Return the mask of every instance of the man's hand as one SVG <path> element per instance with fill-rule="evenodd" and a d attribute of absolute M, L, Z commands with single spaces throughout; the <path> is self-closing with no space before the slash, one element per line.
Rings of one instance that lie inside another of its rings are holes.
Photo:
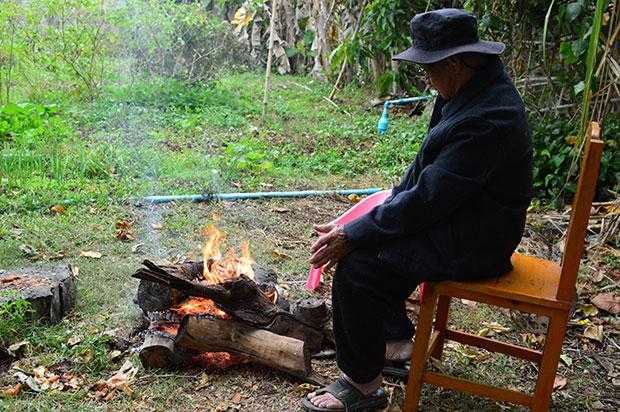
<path fill-rule="evenodd" d="M 312 245 L 311 250 L 313 254 L 310 259 L 310 263 L 315 267 L 321 267 L 325 265 L 325 272 L 334 267 L 336 263 L 350 251 L 350 247 L 347 243 L 343 225 L 331 224 L 315 225 L 314 228 L 320 235 L 318 240 Z"/>

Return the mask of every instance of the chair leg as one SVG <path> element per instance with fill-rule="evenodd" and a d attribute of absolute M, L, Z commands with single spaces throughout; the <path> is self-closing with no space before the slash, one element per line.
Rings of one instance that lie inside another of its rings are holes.
<path fill-rule="evenodd" d="M 540 364 L 538 377 L 534 392 L 532 407 L 532 411 L 536 412 L 541 411 L 548 411 L 555 378 L 560 357 L 568 320 L 568 312 L 560 312 L 550 317 L 542 359 Z"/>
<path fill-rule="evenodd" d="M 418 320 L 411 360 L 411 364 L 406 392 L 404 408 L 404 412 L 412 412 L 417 411 L 421 393 L 422 377 L 425 367 L 426 354 L 432 330 L 433 317 L 437 299 L 433 286 L 430 285 L 426 287 L 424 304 L 422 304 Z"/>
<path fill-rule="evenodd" d="M 449 314 L 449 310 L 451 299 L 452 298 L 448 296 L 440 295 L 437 301 L 437 313 L 436 313 L 434 330 L 439 332 L 434 350 L 430 356 L 436 359 L 441 359 L 443 351 L 445 338 L 445 332 L 447 324 Z"/>

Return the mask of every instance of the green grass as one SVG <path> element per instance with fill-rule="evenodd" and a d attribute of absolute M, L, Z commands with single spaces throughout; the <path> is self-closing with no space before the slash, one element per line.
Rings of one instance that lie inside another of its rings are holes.
<path fill-rule="evenodd" d="M 37 121 L 1 140 L 0 175 L 0 212 L 43 211 L 56 204 L 75 205 L 121 203 L 144 194 L 170 194 L 232 190 L 255 190 L 269 184 L 282 189 L 301 187 L 325 188 L 348 185 L 351 181 L 359 185 L 386 185 L 397 177 L 414 156 L 425 130 L 425 121 L 415 122 L 405 116 L 393 114 L 389 134 L 380 137 L 375 130 L 379 112 L 368 108 L 369 96 L 359 89 L 349 88 L 341 93 L 339 110 L 324 100 L 329 86 L 304 77 L 275 77 L 266 120 L 261 120 L 262 75 L 256 73 L 228 74 L 207 84 L 191 85 L 170 79 L 150 81 L 111 89 L 90 103 L 61 100 L 51 113 L 31 118 Z"/>

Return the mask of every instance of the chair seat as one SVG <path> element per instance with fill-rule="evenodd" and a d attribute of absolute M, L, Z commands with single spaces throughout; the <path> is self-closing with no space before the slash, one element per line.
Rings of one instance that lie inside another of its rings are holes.
<path fill-rule="evenodd" d="M 443 291 L 452 296 L 461 295 L 487 295 L 491 297 L 497 297 L 525 303 L 554 308 L 570 308 L 571 302 L 557 300 L 556 295 L 560 281 L 561 267 L 553 262 L 531 256 L 514 253 L 511 259 L 514 269 L 510 272 L 498 278 L 462 282 L 452 281 L 436 282 L 436 290 L 440 295 Z"/>

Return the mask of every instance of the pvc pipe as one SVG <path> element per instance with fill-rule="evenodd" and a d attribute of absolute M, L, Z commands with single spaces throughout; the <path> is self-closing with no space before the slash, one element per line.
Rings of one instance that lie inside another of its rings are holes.
<path fill-rule="evenodd" d="M 148 196 L 144 198 L 145 202 L 151 204 L 159 204 L 177 201 L 206 202 L 216 200 L 232 201 L 239 200 L 269 198 L 299 198 L 317 196 L 333 195 L 335 194 L 347 196 L 352 194 L 361 196 L 368 195 L 381 191 L 381 188 L 369 188 L 365 189 L 324 190 L 293 191 L 277 192 L 252 192 L 230 193 L 221 193 L 194 195 L 176 195 Z"/>
<path fill-rule="evenodd" d="M 384 101 L 383 111 L 378 123 L 377 127 L 379 134 L 383 134 L 387 131 L 388 127 L 388 113 L 390 107 L 395 106 L 410 104 L 420 101 L 430 99 L 434 97 L 434 95 L 424 95 L 420 96 L 390 100 Z"/>

